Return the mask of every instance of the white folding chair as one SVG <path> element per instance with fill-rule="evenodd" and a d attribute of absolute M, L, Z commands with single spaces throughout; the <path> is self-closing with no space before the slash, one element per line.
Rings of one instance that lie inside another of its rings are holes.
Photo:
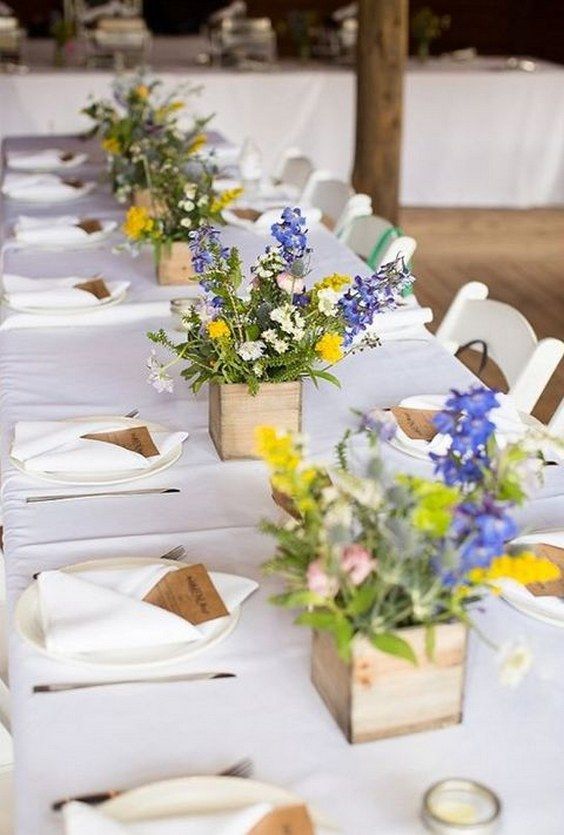
<path fill-rule="evenodd" d="M 342 212 L 335 225 L 334 231 L 337 236 L 343 239 L 347 231 L 355 220 L 361 217 L 372 215 L 372 201 L 369 195 L 361 193 L 357 193 L 349 197 Z"/>
<path fill-rule="evenodd" d="M 364 216 L 355 217 L 341 236 L 341 240 L 361 258 L 368 263 L 371 256 L 375 248 L 386 233 L 393 229 L 393 225 L 385 218 L 372 214 Z"/>
<path fill-rule="evenodd" d="M 563 398 L 553 415 L 548 425 L 548 427 L 550 434 L 556 437 L 564 437 L 564 400 Z"/>
<path fill-rule="evenodd" d="M 291 148 L 284 153 L 275 178 L 277 183 L 295 188 L 297 196 L 301 196 L 310 176 L 314 170 L 314 165 L 310 159 L 295 148 Z"/>
<path fill-rule="evenodd" d="M 400 255 L 406 264 L 409 264 L 414 254 L 417 247 L 417 243 L 415 239 L 409 236 L 402 235 L 390 241 L 389 246 L 383 252 L 377 263 L 372 264 L 375 271 L 381 266 L 395 261 Z"/>
<path fill-rule="evenodd" d="M 342 214 L 349 198 L 353 192 L 352 187 L 347 183 L 334 177 L 329 171 L 314 171 L 309 178 L 301 198 L 302 205 L 316 207 L 321 211 L 323 216 L 335 225 Z"/>
<path fill-rule="evenodd" d="M 474 343 L 481 344 L 503 373 L 509 386 L 509 391 L 518 409 L 527 413 L 531 412 L 564 354 L 564 342 L 555 338 L 537 339 L 535 332 L 525 317 L 517 310 L 508 304 L 487 298 L 490 290 L 482 282 L 469 282 L 459 290 L 436 333 L 437 339 L 454 354 L 462 346 Z"/>

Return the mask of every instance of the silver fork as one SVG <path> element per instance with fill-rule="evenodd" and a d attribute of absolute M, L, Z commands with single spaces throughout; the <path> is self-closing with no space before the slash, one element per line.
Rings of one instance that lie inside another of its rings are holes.
<path fill-rule="evenodd" d="M 237 777 L 247 779 L 251 777 L 253 773 L 254 767 L 253 761 L 249 758 L 244 758 L 234 764 L 230 767 L 218 773 L 218 776 Z"/>
<path fill-rule="evenodd" d="M 125 418 L 135 418 L 139 414 L 139 410 L 137 407 L 124 415 Z"/>
<path fill-rule="evenodd" d="M 169 560 L 178 561 L 186 554 L 186 550 L 184 546 L 176 546 L 161 556 L 160 559 L 165 560 Z"/>

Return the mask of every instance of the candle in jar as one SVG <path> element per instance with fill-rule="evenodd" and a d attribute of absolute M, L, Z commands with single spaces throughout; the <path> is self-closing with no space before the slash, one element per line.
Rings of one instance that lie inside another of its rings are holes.
<path fill-rule="evenodd" d="M 449 779 L 433 785 L 426 793 L 423 801 L 422 818 L 428 829 L 438 835 L 452 835 L 465 832 L 469 835 L 488 835 L 497 831 L 501 809 L 501 804 L 495 793 L 486 787 L 471 780 L 457 779 Z"/>

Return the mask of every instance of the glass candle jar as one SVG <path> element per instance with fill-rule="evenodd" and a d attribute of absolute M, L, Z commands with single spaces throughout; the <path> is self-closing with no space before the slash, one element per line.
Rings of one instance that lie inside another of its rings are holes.
<path fill-rule="evenodd" d="M 463 779 L 448 779 L 432 785 L 424 795 L 421 815 L 426 828 L 437 835 L 489 835 L 498 831 L 501 813 L 501 802 L 495 793 L 485 786 L 471 780 Z"/>
<path fill-rule="evenodd" d="M 195 300 L 192 298 L 176 298 L 171 300 L 170 305 L 171 316 L 172 316 L 174 329 L 178 331 L 185 331 L 186 329 L 183 323 L 183 316 L 187 314 L 194 304 Z"/>

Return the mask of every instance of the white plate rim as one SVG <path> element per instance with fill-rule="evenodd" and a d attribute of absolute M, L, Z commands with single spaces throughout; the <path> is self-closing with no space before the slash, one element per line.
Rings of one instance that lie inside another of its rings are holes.
<path fill-rule="evenodd" d="M 184 649 L 164 658 L 132 662 L 89 659 L 86 655 L 80 657 L 49 651 L 43 644 L 38 644 L 22 625 L 28 619 L 34 616 L 37 605 L 37 580 L 33 580 L 20 596 L 16 604 L 14 614 L 14 627 L 19 636 L 38 653 L 55 661 L 95 669 L 101 669 L 116 673 L 121 670 L 145 670 L 151 668 L 167 666 L 180 663 L 199 655 L 227 638 L 235 630 L 240 618 L 241 606 L 236 607 L 226 619 L 225 625 L 219 632 L 203 642 L 187 642 Z M 115 568 L 159 564 L 169 564 L 177 570 L 186 567 L 186 563 L 156 558 L 132 557 L 117 557 L 90 560 L 65 566 L 59 570 L 71 572 L 102 567 L 108 568 L 110 563 L 114 564 Z M 228 572 L 210 571 L 210 576 L 219 575 L 228 575 Z M 167 648 L 164 644 L 163 651 Z"/>
<path fill-rule="evenodd" d="M 64 474 L 60 472 L 56 474 L 39 472 L 31 472 L 25 469 L 23 463 L 13 457 L 10 451 L 10 463 L 18 470 L 28 477 L 46 482 L 71 486 L 108 486 L 141 480 L 162 472 L 170 467 L 179 460 L 183 452 L 183 443 L 181 442 L 177 449 L 172 450 L 166 457 L 152 467 L 147 469 L 128 471 L 118 471 L 104 478 L 100 473 L 92 479 L 79 479 L 77 474 L 70 473 Z M 125 427 L 146 426 L 149 431 L 167 431 L 166 427 L 156 422 L 139 420 L 139 418 L 127 418 L 123 416 L 102 416 L 91 416 L 97 420 L 114 422 L 118 419 L 125 421 Z M 83 418 L 70 418 L 60 422 L 62 423 L 80 423 L 89 417 Z"/>
<path fill-rule="evenodd" d="M 152 782 L 134 788 L 106 801 L 99 806 L 100 810 L 115 820 L 124 823 L 182 814 L 235 810 L 249 804 L 263 801 L 278 806 L 305 804 L 305 800 L 295 792 L 276 785 L 250 779 L 216 775 L 196 775 Z M 306 804 L 316 827 L 340 831 L 335 824 L 319 814 L 311 805 Z M 203 790 L 215 799 L 211 804 L 197 799 Z M 188 797 L 193 791 L 193 798 Z M 139 818 L 139 811 L 144 816 Z"/>
<path fill-rule="evenodd" d="M 31 173 L 48 173 L 52 171 L 61 171 L 72 170 L 88 163 L 90 158 L 88 154 L 84 152 L 68 151 L 75 155 L 76 159 L 61 162 L 49 165 L 29 166 L 23 166 L 14 165 L 10 160 L 10 154 L 7 155 L 7 168 L 14 172 Z M 68 153 L 62 149 L 60 149 L 64 153 Z M 30 150 L 30 155 L 34 150 Z"/>
<path fill-rule="evenodd" d="M 95 189 L 97 185 L 95 181 L 85 181 L 82 187 L 74 189 L 74 193 L 64 193 L 56 197 L 52 197 L 46 198 L 41 196 L 23 197 L 19 196 L 15 197 L 9 193 L 3 191 L 3 196 L 9 200 L 14 202 L 39 204 L 62 203 L 70 202 L 84 197 L 90 194 Z"/>
<path fill-rule="evenodd" d="M 501 587 L 500 597 L 508 604 L 523 614 L 540 621 L 564 629 L 564 600 L 552 595 L 545 597 L 537 597 L 533 595 L 524 587 L 519 587 L 514 591 L 512 585 L 503 583 Z M 510 544 L 533 547 L 543 541 L 543 537 L 550 538 L 550 534 L 563 534 L 563 529 L 553 527 L 524 533 L 516 538 Z M 560 602 L 562 606 L 562 612 L 560 616 L 551 609 L 543 611 L 543 601 L 546 599 Z M 531 537 L 535 538 L 536 542 L 530 542 Z"/>
<path fill-rule="evenodd" d="M 9 239 L 10 246 L 19 249 L 43 249 L 51 251 L 65 251 L 84 248 L 95 247 L 109 238 L 119 228 L 119 223 L 111 219 L 106 219 L 103 223 L 107 223 L 107 227 L 100 230 L 75 241 L 63 243 L 38 242 L 18 241 L 13 232 Z"/>
<path fill-rule="evenodd" d="M 114 306 L 124 301 L 127 294 L 127 289 L 119 293 L 101 301 L 98 305 L 84 307 L 52 308 L 36 308 L 10 304 L 6 299 L 4 294 L 0 299 L 0 304 L 9 309 L 18 312 L 36 315 L 42 315 L 49 316 L 58 315 L 62 316 L 69 315 L 78 315 L 82 313 L 88 313 Z"/>

